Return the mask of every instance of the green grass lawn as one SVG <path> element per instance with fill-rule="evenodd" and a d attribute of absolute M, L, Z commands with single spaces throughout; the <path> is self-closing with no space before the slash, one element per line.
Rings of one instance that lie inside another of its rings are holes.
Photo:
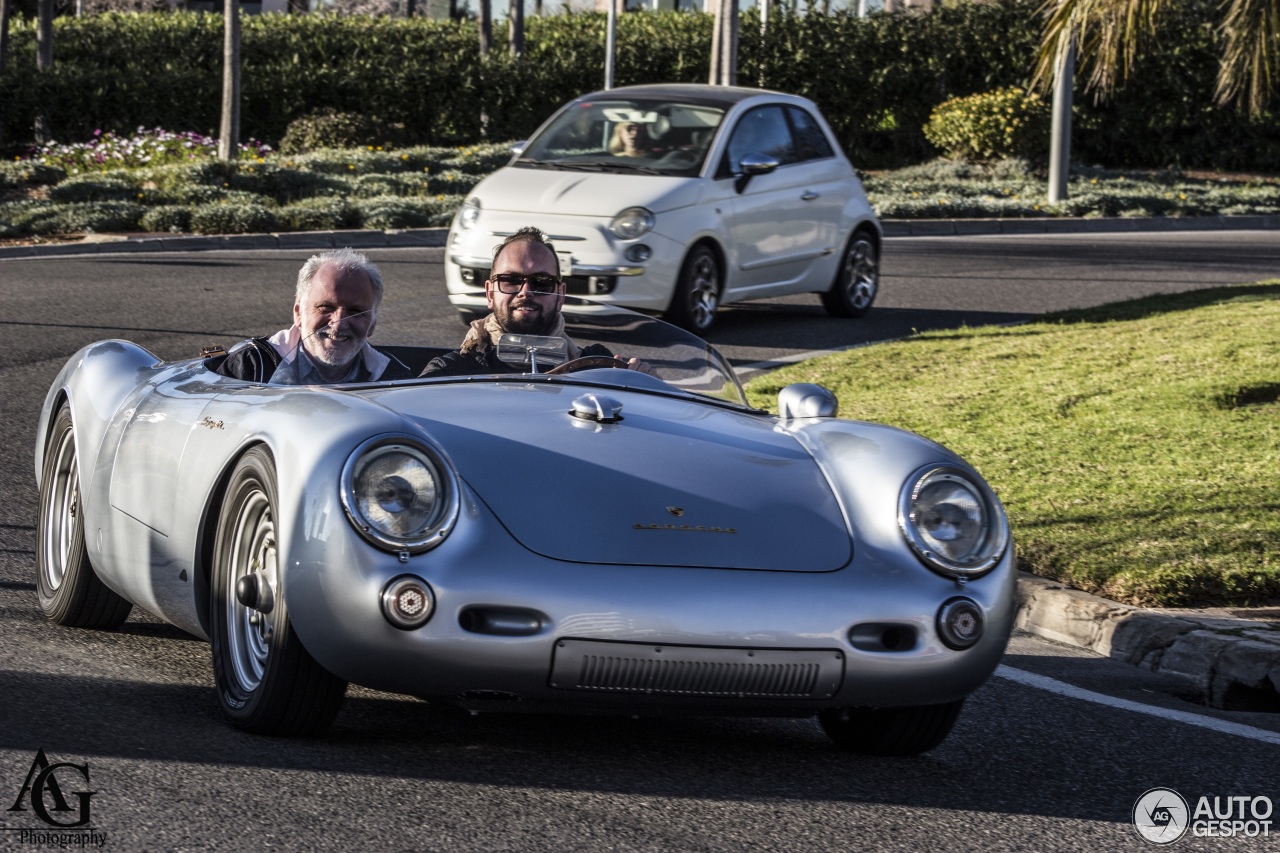
<path fill-rule="evenodd" d="M 1275 605 L 1280 597 L 1280 280 L 1119 303 L 1094 309 L 1053 314 L 1024 325 L 932 332 L 797 364 L 752 381 L 747 388 L 754 405 L 774 410 L 777 391 L 790 382 L 818 382 L 838 393 L 842 417 L 888 423 L 923 434 L 962 454 L 989 480 L 1010 514 L 1021 569 L 1123 602 L 1145 606 Z"/>

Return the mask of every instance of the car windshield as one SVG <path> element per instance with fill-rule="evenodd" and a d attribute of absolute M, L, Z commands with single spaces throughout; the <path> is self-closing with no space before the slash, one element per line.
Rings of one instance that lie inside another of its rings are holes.
<path fill-rule="evenodd" d="M 380 340 L 378 334 L 368 342 L 380 353 L 405 367 L 413 378 L 396 380 L 394 384 L 447 382 L 510 381 L 515 375 L 524 380 L 558 381 L 668 393 L 695 394 L 738 405 L 747 405 L 745 394 L 730 364 L 715 348 L 690 333 L 655 318 L 626 309 L 566 296 L 562 312 L 567 336 L 580 348 L 598 344 L 620 359 L 638 358 L 648 366 L 646 372 L 617 368 L 598 362 L 577 364 L 567 361 L 563 349 L 533 356 L 517 367 L 509 355 L 503 360 L 516 371 L 478 375 L 417 377 L 431 357 L 459 348 L 465 331 L 460 327 L 455 340 Z M 309 359 L 301 355 L 302 344 L 285 357 L 269 380 L 272 385 L 317 384 Z M 562 364 L 570 371 L 552 374 L 548 371 Z M 329 333 L 324 329 L 317 336 Z"/>
<path fill-rule="evenodd" d="M 653 99 L 604 99 L 575 102 L 563 111 L 529 143 L 513 165 L 518 167 L 681 176 L 692 176 L 700 173 L 712 139 L 724 116 L 724 110 L 713 106 Z"/>

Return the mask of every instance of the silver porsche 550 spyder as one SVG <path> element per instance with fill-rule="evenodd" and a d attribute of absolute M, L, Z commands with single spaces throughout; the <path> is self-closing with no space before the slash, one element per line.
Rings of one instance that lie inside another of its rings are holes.
<path fill-rule="evenodd" d="M 570 298 L 563 311 L 571 338 L 648 361 L 650 373 L 621 369 L 601 357 L 561 362 L 516 337 L 506 351 L 523 365 L 513 373 L 323 386 L 250 383 L 219 374 L 220 354 L 167 363 L 131 342 L 104 341 L 78 351 L 53 382 L 40 417 L 35 464 L 40 490 L 37 587 L 42 610 L 58 624 L 112 629 L 137 606 L 211 643 L 218 700 L 231 722 L 253 732 L 290 734 L 318 733 L 335 718 L 348 681 L 476 711 L 815 716 L 841 748 L 879 754 L 914 754 L 936 747 L 950 732 L 965 698 L 990 676 L 1005 649 L 1014 616 L 1014 560 L 1006 516 L 988 485 L 965 461 L 930 440 L 887 426 L 837 419 L 834 395 L 816 385 L 792 385 L 779 392 L 777 417 L 750 407 L 727 361 L 696 337 L 650 317 Z M 417 370 L 442 348 L 385 347 Z"/>

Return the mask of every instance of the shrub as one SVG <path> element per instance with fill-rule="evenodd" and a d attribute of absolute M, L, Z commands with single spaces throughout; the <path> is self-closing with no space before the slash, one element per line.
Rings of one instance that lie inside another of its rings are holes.
<path fill-rule="evenodd" d="M 131 175 L 117 175 L 107 176 L 90 174 L 74 176 L 51 188 L 48 193 L 48 198 L 53 201 L 63 202 L 106 201 L 122 201 L 135 200 L 141 188 L 136 179 Z"/>
<path fill-rule="evenodd" d="M 15 189 L 38 186 L 55 185 L 66 178 L 66 171 L 59 167 L 37 163 L 27 160 L 20 160 L 15 162 L 0 163 L 0 190 Z"/>
<path fill-rule="evenodd" d="M 144 209 L 139 205 L 121 201 L 107 202 L 98 201 L 67 204 L 43 202 L 20 202 L 4 206 L 0 213 L 0 219 L 10 224 L 9 233 L 42 235 L 136 231 Z"/>
<path fill-rule="evenodd" d="M 182 205 L 160 205 L 146 210 L 140 219 L 139 226 L 144 232 L 163 232 L 182 233 L 190 230 L 192 216 L 190 208 Z"/>
<path fill-rule="evenodd" d="M 953 158 L 986 161 L 1012 158 L 1043 159 L 1047 154 L 1050 136 L 1050 110 L 1041 99 L 1014 88 L 1004 88 L 966 97 L 951 98 L 934 109 L 924 129 L 924 135 L 931 143 Z"/>
<path fill-rule="evenodd" d="M 394 229 L 441 226 L 447 226 L 463 198 L 455 196 L 440 196 L 430 199 L 423 199 L 392 197 L 382 197 L 356 201 L 364 227 L 376 229 Z"/>
<path fill-rule="evenodd" d="M 330 108 L 296 119 L 290 123 L 280 142 L 280 152 L 287 155 L 304 153 L 320 149 L 351 148 L 369 144 L 391 147 L 403 143 L 405 135 L 403 124 L 398 126 L 387 124 L 377 117 L 348 112 L 341 112 Z"/>
<path fill-rule="evenodd" d="M 271 232 L 277 229 L 277 221 L 272 211 L 263 205 L 243 202 L 221 202 L 217 203 L 200 205 L 192 209 L 190 227 L 193 232 L 204 234 L 226 234 Z"/>
<path fill-rule="evenodd" d="M 300 201 L 281 208 L 275 213 L 283 230 L 306 231 L 345 229 L 360 227 L 360 214 L 357 208 L 344 199 L 338 198 L 314 198 Z"/>

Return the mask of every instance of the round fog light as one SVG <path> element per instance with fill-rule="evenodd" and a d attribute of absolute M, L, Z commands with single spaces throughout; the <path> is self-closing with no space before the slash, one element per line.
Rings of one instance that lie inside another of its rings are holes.
<path fill-rule="evenodd" d="M 963 650 L 975 645 L 982 636 L 984 621 L 982 610 L 975 602 L 966 598 L 953 598 L 944 603 L 937 616 L 937 628 L 939 636 L 945 645 L 954 650 Z"/>
<path fill-rule="evenodd" d="M 636 263 L 642 263 L 648 261 L 652 255 L 652 248 L 644 244 L 636 244 L 628 247 L 624 252 L 624 256 L 628 261 Z"/>
<path fill-rule="evenodd" d="M 434 596 L 429 586 L 423 581 L 416 577 L 405 575 L 394 579 L 386 586 L 381 597 L 381 603 L 384 616 L 393 626 L 405 630 L 415 629 L 426 623 L 434 611 Z"/>

